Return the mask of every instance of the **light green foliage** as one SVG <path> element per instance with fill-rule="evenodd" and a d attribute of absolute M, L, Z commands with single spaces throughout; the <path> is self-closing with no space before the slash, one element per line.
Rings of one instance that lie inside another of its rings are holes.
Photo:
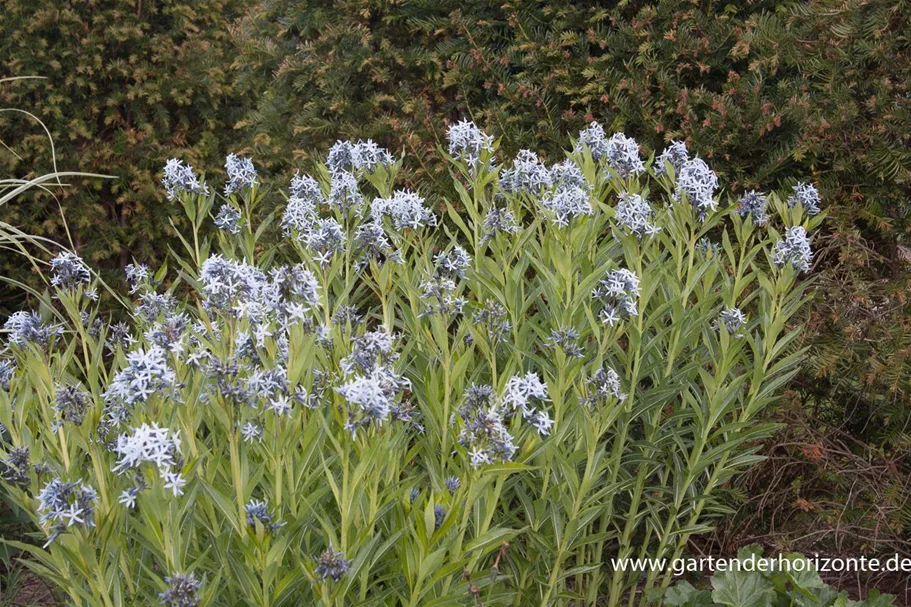
<path fill-rule="evenodd" d="M 769 196 L 775 213 L 767 225 L 756 225 L 725 199 L 701 221 L 688 199 L 674 200 L 674 173 L 656 178 L 653 168 L 624 178 L 583 148 L 566 155 L 581 169 L 591 210 L 557 226 L 537 195 L 506 193 L 486 151 L 475 168 L 448 156 L 453 190 L 437 227 L 397 228 L 381 217 L 383 233 L 401 253 L 401 263 L 361 260 L 354 238 L 370 215 L 318 204 L 318 217 L 338 219 L 347 247 L 318 264 L 295 226 L 281 236 L 269 186 L 245 188 L 217 205 L 218 195 L 180 194 L 171 211 L 184 210 L 191 228 L 182 235 L 183 251 L 135 290 L 133 345 L 112 340 L 113 327 L 100 322 L 82 287 L 57 291 L 43 305 L 66 316 L 66 330 L 53 346 L 10 345 L 18 369 L 0 398 L 0 419 L 9 433 L 0 453 L 27 446 L 32 465 L 23 482 L 8 487 L 15 503 L 39 522 L 39 493 L 54 477 L 94 488 L 94 528 L 76 522 L 46 546 L 10 542 L 35 556 L 28 565 L 60 587 L 78 607 L 155 604 L 170 575 L 193 573 L 202 583 L 200 605 L 612 605 L 645 603 L 645 591 L 671 583 L 670 577 L 612 571 L 610 557 L 677 557 L 692 535 L 706 531 L 725 510 L 716 489 L 754 462 L 756 445 L 772 428 L 758 418 L 797 371 L 803 352 L 796 347 L 808 295 L 793 266 L 773 263 L 773 250 L 785 228 L 800 225 L 811 231 L 822 221 Z M 298 264 L 319 284 L 300 321 L 281 325 L 271 313 L 244 306 L 259 299 L 246 291 L 220 305 L 211 271 L 214 262 L 245 262 L 245 276 Z M 516 448 L 512 456 L 476 466 L 460 435 L 468 426 L 466 397 L 473 385 L 492 385 L 494 404 Z M 141 425 L 154 423 L 179 436 L 180 454 L 165 467 L 146 462 L 130 469 L 109 447 Z M 423 283 L 441 272 L 434 257 L 458 245 L 466 248 L 471 261 L 447 292 L 465 300 L 461 313 L 426 313 L 437 302 Z M 634 310 L 611 325 L 603 320 L 605 303 L 592 295 L 610 273 L 627 269 L 639 280 Z M 137 377 L 125 385 L 126 357 L 153 350 L 152 342 L 168 345 L 165 368 L 174 376 L 140 396 Z M 352 429 L 365 413 L 344 386 L 375 371 L 396 412 Z M 659 233 L 638 238 L 622 229 L 616 217 L 620 193 L 639 194 L 651 203 Z M 554 423 L 540 432 L 515 404 L 514 378 L 535 374 L 546 384 L 547 397 L 529 404 Z M 365 335 L 387 327 L 396 337 L 383 365 L 350 368 Z M 89 397 L 85 420 L 78 426 L 54 412 L 61 385 L 81 384 Z M 392 195 L 401 161 L 359 176 L 367 201 Z M 483 224 L 492 205 L 513 212 L 517 231 L 488 234 Z M 241 212 L 239 233 L 205 231 L 223 203 Z M 350 565 L 337 582 L 319 571 L 321 553 L 338 550 Z M 282 528 L 248 520 L 245 505 L 262 499 Z M 476 314 L 492 301 L 505 312 L 499 338 Z M 608 368 L 618 373 L 620 392 L 597 394 L 591 380 Z M 272 392 L 251 388 L 250 377 L 282 370 L 282 387 Z M 174 305 L 148 312 L 158 282 L 167 278 Z M 742 309 L 747 323 L 732 334 L 718 319 L 723 309 Z M 578 334 L 561 345 L 549 345 L 554 330 L 576 330 Z M 181 496 L 165 486 L 166 472 L 186 480 Z M 122 492 L 142 486 L 133 510 L 119 502 Z M 340 306 L 353 306 L 364 320 L 338 319 Z M 316 168 L 323 196 L 329 196 L 329 170 Z M 292 406 L 283 416 L 273 406 L 284 395 Z M 248 423 L 262 428 L 262 439 L 250 438 Z"/>

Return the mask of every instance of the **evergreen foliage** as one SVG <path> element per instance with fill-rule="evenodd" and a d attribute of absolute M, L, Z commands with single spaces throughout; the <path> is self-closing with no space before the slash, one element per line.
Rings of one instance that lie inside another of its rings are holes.
<path fill-rule="evenodd" d="M 233 125 L 239 102 L 232 94 L 229 26 L 241 3 L 231 0 L 203 0 L 198 2 L 125 0 L 35 1 L 10 0 L 3 3 L 0 54 L 3 59 L 2 75 L 37 75 L 44 79 L 8 82 L 0 85 L 0 107 L 27 109 L 49 127 L 59 164 L 72 170 L 115 175 L 116 181 L 70 181 L 74 187 L 54 191 L 56 198 L 33 192 L 4 207 L 4 220 L 32 234 L 66 240 L 61 205 L 77 250 L 95 265 L 111 270 L 129 263 L 131 257 L 161 261 L 168 251 L 162 239 L 170 234 L 169 219 L 174 213 L 157 185 L 161 165 L 172 155 L 218 167 L 223 139 Z M 40 125 L 20 111 L 0 112 L 0 140 L 10 148 L 0 149 L 0 167 L 5 175 L 28 178 L 54 171 L 50 140 Z M 2 256 L 0 275 L 36 282 L 23 271 L 16 256 Z"/>

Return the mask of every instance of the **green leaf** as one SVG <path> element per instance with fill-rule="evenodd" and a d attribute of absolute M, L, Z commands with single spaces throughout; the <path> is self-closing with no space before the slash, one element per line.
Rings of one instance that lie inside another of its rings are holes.
<path fill-rule="evenodd" d="M 731 607 L 771 607 L 774 594 L 774 588 L 771 582 L 756 572 L 728 571 L 714 574 L 711 579 L 713 584 L 712 599 L 717 603 Z"/>

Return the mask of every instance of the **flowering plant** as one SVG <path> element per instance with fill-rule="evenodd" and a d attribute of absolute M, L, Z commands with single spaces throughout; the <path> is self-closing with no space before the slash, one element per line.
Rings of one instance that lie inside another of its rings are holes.
<path fill-rule="evenodd" d="M 22 311 L 6 320 L 7 344 L 0 366 L 0 471 L 11 499 L 41 527 L 36 544 L 9 542 L 32 554 L 31 566 L 59 586 L 75 605 L 496 605 L 631 604 L 671 579 L 610 569 L 608 556 L 679 556 L 692 534 L 706 531 L 723 510 L 717 488 L 756 460 L 754 445 L 770 428 L 756 419 L 798 369 L 801 306 L 808 299 L 798 277 L 813 260 L 808 235 L 824 216 L 804 185 L 789 201 L 752 191 L 733 205 L 718 196 L 719 180 L 706 163 L 677 143 L 657 160 L 641 158 L 635 141 L 592 124 L 562 162 L 549 166 L 528 150 L 505 168 L 496 156 L 497 142 L 472 123 L 461 122 L 449 133 L 454 197 L 435 207 L 416 191 L 396 188 L 400 161 L 372 142 L 338 142 L 311 175 L 296 174 L 279 209 L 250 158 L 227 157 L 228 182 L 220 192 L 176 159 L 164 169 L 167 197 L 180 203 L 190 222 L 176 274 L 135 263 L 127 268 L 130 322 L 102 320 L 94 296 L 99 280 L 79 257 L 67 252 L 53 259 L 41 313 Z"/>

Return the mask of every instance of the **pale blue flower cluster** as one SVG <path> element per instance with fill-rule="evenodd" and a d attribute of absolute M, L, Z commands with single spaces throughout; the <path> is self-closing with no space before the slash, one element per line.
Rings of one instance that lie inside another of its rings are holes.
<path fill-rule="evenodd" d="M 506 308 L 498 302 L 494 300 L 488 300 L 475 312 L 474 319 L 474 323 L 484 328 L 489 343 L 494 346 L 502 342 L 506 342 L 506 337 L 512 330 L 512 325 L 507 316 L 508 316 Z"/>
<path fill-rule="evenodd" d="M 808 215 L 818 215 L 821 211 L 821 200 L 820 195 L 816 187 L 810 184 L 799 182 L 793 188 L 794 193 L 788 198 L 787 204 L 791 208 L 800 205 L 807 211 Z"/>
<path fill-rule="evenodd" d="M 62 334 L 62 328 L 57 325 L 45 324 L 37 313 L 32 311 L 18 311 L 11 314 L 4 324 L 3 329 L 8 332 L 8 340 L 10 344 L 22 347 L 32 344 L 43 348 L 47 348 L 54 344 Z"/>
<path fill-rule="evenodd" d="M 346 214 L 353 209 L 357 211 L 358 215 L 362 214 L 364 203 L 364 195 L 360 192 L 357 179 L 354 174 L 347 171 L 336 170 L 330 173 L 330 191 L 328 199 L 329 204 L 339 209 L 342 213 Z"/>
<path fill-rule="evenodd" d="M 264 292 L 267 286 L 267 276 L 262 270 L 240 261 L 231 260 L 217 254 L 208 258 L 203 264 L 199 275 L 206 307 L 211 310 L 217 310 L 222 313 L 238 317 L 257 317 L 261 314 L 264 301 Z"/>
<path fill-rule="evenodd" d="M 456 493 L 461 486 L 461 482 L 459 478 L 455 476 L 447 476 L 444 481 L 444 485 L 448 492 L 452 495 Z"/>
<path fill-rule="evenodd" d="M 314 253 L 313 259 L 325 267 L 334 255 L 345 251 L 347 241 L 343 227 L 334 217 L 319 217 L 319 208 L 323 205 L 336 205 L 346 213 L 354 205 L 360 205 L 361 198 L 355 181 L 338 181 L 342 174 L 333 174 L 334 190 L 329 199 L 326 198 L 318 182 L 309 175 L 296 175 L 292 180 L 290 189 L 291 195 L 287 203 L 282 223 L 286 236 L 294 237 Z M 353 180 L 353 176 L 347 175 Z"/>
<path fill-rule="evenodd" d="M 225 202 L 220 208 L 214 220 L 214 224 L 218 229 L 226 231 L 234 235 L 238 235 L 242 226 L 241 219 L 241 212 L 230 204 Z"/>
<path fill-rule="evenodd" d="M 433 258 L 436 269 L 436 273 L 441 276 L 456 278 L 464 278 L 467 270 L 471 267 L 472 258 L 463 247 L 456 245 L 446 253 L 442 252 L 437 253 Z"/>
<path fill-rule="evenodd" d="M 335 389 L 352 407 L 348 407 L 348 420 L 345 427 L 355 438 L 358 429 L 373 425 L 380 426 L 389 420 L 412 421 L 413 411 L 411 406 L 399 400 L 399 395 L 411 386 L 410 381 L 395 371 L 393 365 L 399 358 L 393 347 L 394 336 L 386 330 L 377 330 L 353 339 L 352 353 L 341 361 L 342 368 L 349 377 L 345 383 Z"/>
<path fill-rule="evenodd" d="M 224 193 L 226 197 L 245 188 L 253 188 L 257 183 L 257 172 L 251 159 L 247 158 L 239 157 L 235 154 L 231 153 L 226 158 L 225 168 L 228 180 L 225 186 Z"/>
<path fill-rule="evenodd" d="M 110 404 L 121 404 L 129 407 L 146 401 L 152 396 L 159 393 L 172 391 L 176 388 L 177 380 L 176 375 L 168 360 L 167 355 L 164 349 L 157 345 L 144 349 L 137 349 L 127 354 L 127 365 L 115 375 L 104 394 L 105 401 Z"/>
<path fill-rule="evenodd" d="M 665 149 L 655 160 L 655 175 L 660 177 L 667 174 L 667 169 L 668 165 L 673 168 L 674 174 L 677 175 L 683 166 L 689 159 L 689 154 L 685 143 L 680 141 L 672 141 Z"/>
<path fill-rule="evenodd" d="M 784 238 L 776 242 L 773 253 L 773 262 L 779 266 L 783 266 L 790 263 L 796 270 L 803 272 L 809 271 L 813 255 L 808 235 L 802 226 L 787 228 Z"/>
<path fill-rule="evenodd" d="M 744 336 L 739 332 L 746 325 L 746 318 L 744 314 L 739 308 L 733 307 L 727 307 L 720 314 L 716 326 L 719 330 L 723 326 L 730 335 L 736 338 L 741 338 Z"/>
<path fill-rule="evenodd" d="M 313 260 L 324 267 L 328 265 L 335 254 L 344 252 L 346 247 L 346 239 L 344 229 L 335 218 L 328 217 L 326 218 L 315 218 L 303 234 L 301 239 L 307 248 L 313 251 Z"/>
<path fill-rule="evenodd" d="M 305 312 L 316 309 L 321 304 L 320 295 L 321 288 L 316 275 L 302 263 L 291 266 L 280 266 L 271 270 L 269 283 L 264 290 L 265 307 L 270 311 L 275 313 L 280 325 L 287 325 L 289 320 L 302 320 Z"/>
<path fill-rule="evenodd" d="M 238 261 L 230 260 L 218 255 L 214 255 L 203 263 L 200 278 L 204 297 L 203 306 L 209 310 L 216 310 L 228 316 L 250 319 L 254 325 L 253 330 L 268 331 L 268 324 L 274 319 L 283 327 L 301 322 L 306 322 L 310 310 L 319 305 L 319 283 L 312 271 L 303 264 L 274 267 L 269 275 L 254 266 Z"/>
<path fill-rule="evenodd" d="M 493 138 L 482 131 L 475 123 L 465 119 L 449 127 L 448 132 L 449 145 L 448 149 L 451 156 L 464 162 L 473 174 L 479 167 L 482 160 L 482 155 L 493 154 Z"/>
<path fill-rule="evenodd" d="M 371 206 L 371 216 L 374 222 L 381 223 L 384 217 L 390 217 L 395 231 L 401 231 L 408 228 L 416 230 L 425 226 L 436 226 L 437 218 L 430 209 L 424 206 L 424 199 L 415 193 L 408 190 L 396 190 L 391 197 L 386 199 L 376 197 Z"/>
<path fill-rule="evenodd" d="M 579 167 L 570 159 L 552 166 L 551 171 L 554 186 L 539 199 L 539 205 L 554 224 L 559 227 L 567 227 L 573 218 L 590 215 L 594 212 L 590 201 L 591 189 Z"/>
<path fill-rule="evenodd" d="M 251 421 L 244 424 L 241 429 L 241 435 L 245 443 L 262 442 L 264 432 L 264 428 L 262 424 Z"/>
<path fill-rule="evenodd" d="M 590 200 L 589 192 L 582 188 L 574 186 L 567 188 L 559 188 L 545 196 L 541 201 L 541 207 L 548 212 L 552 222 L 559 227 L 567 227 L 572 219 L 593 214 L 593 209 Z"/>
<path fill-rule="evenodd" d="M 447 515 L 447 511 L 445 507 L 441 504 L 435 504 L 433 508 L 435 527 L 435 529 L 439 529 L 443 524 Z"/>
<path fill-rule="evenodd" d="M 620 194 L 620 199 L 616 209 L 616 219 L 621 226 L 640 239 L 648 235 L 655 235 L 661 230 L 653 221 L 652 209 L 646 200 L 639 194 L 624 193 Z"/>
<path fill-rule="evenodd" d="M 171 491 L 174 497 L 182 495 L 186 481 L 179 470 L 182 466 L 180 443 L 177 433 L 154 424 L 143 424 L 134 429 L 132 433 L 125 433 L 119 436 L 113 451 L 120 458 L 113 469 L 115 473 L 121 474 L 130 469 L 138 467 L 144 463 L 151 463 L 157 468 L 165 489 Z"/>
<path fill-rule="evenodd" d="M 374 221 L 360 225 L 356 232 L 352 248 L 357 260 L 356 268 L 359 272 L 372 262 L 381 267 L 385 262 L 402 263 L 401 251 L 395 248 L 380 223 Z"/>
<path fill-rule="evenodd" d="M 554 165 L 550 168 L 554 188 L 559 189 L 580 188 L 590 192 L 591 188 L 579 166 L 572 159 L 568 159 Z"/>
<path fill-rule="evenodd" d="M 500 183 L 504 191 L 515 194 L 524 194 L 536 195 L 552 187 L 554 179 L 550 169 L 540 160 L 535 152 L 528 150 L 521 150 L 514 160 L 513 168 L 503 171 L 500 177 Z"/>
<path fill-rule="evenodd" d="M 584 129 L 579 131 L 578 136 L 574 150 L 575 153 L 580 153 L 584 146 L 588 148 L 594 160 L 598 161 L 607 155 L 607 145 L 606 136 L 602 126 L 598 122 L 592 121 L 589 126 Z"/>
<path fill-rule="evenodd" d="M 57 421 L 52 429 L 56 430 L 65 422 L 78 426 L 82 424 L 84 420 L 88 409 L 92 403 L 90 395 L 79 385 L 74 384 L 72 385 L 58 385 L 55 390 L 55 399 L 52 407 L 57 415 Z"/>
<path fill-rule="evenodd" d="M 499 405 L 508 412 L 520 412 L 524 420 L 532 424 L 541 435 L 548 435 L 554 423 L 546 412 L 531 406 L 532 400 L 548 401 L 547 385 L 540 380 L 536 373 L 530 372 L 523 376 L 519 375 L 510 377 L 507 381 Z"/>
<path fill-rule="evenodd" d="M 356 143 L 345 141 L 337 141 L 330 149 L 327 160 L 327 165 L 331 171 L 359 172 L 372 173 L 380 166 L 387 167 L 394 163 L 394 159 L 388 150 L 379 146 L 369 139 L 365 141 L 361 140 Z"/>
<path fill-rule="evenodd" d="M 78 287 L 87 284 L 91 281 L 91 275 L 89 269 L 81 258 L 77 255 L 68 251 L 65 251 L 60 253 L 50 261 L 51 276 L 51 285 L 61 290 L 74 290 Z"/>
<path fill-rule="evenodd" d="M 472 466 L 476 467 L 496 461 L 510 461 L 518 449 L 512 436 L 504 424 L 504 413 L 497 405 L 496 398 L 491 386 L 484 385 L 480 386 L 473 385 L 466 391 L 463 405 L 456 411 L 463 424 L 457 441 L 467 450 Z"/>
<path fill-rule="evenodd" d="M 148 324 L 143 336 L 149 344 L 157 346 L 173 354 L 181 354 L 185 346 L 185 341 L 191 322 L 190 318 L 185 312 L 178 312 L 174 307 L 166 310 Z"/>
<path fill-rule="evenodd" d="M 315 574 L 323 581 L 331 578 L 334 582 L 338 582 L 343 578 L 350 568 L 351 561 L 345 558 L 344 552 L 339 551 L 335 551 L 330 543 L 329 548 L 320 555 L 315 570 Z"/>
<path fill-rule="evenodd" d="M 144 264 L 139 264 L 131 263 L 126 266 L 125 271 L 125 275 L 130 287 L 130 294 L 134 294 L 142 290 L 152 286 L 151 282 L 152 276 L 149 267 Z"/>
<path fill-rule="evenodd" d="M 79 481 L 68 483 L 56 478 L 47 483 L 38 496 L 40 519 L 42 525 L 50 523 L 50 535 L 44 546 L 46 548 L 63 533 L 73 527 L 91 528 L 95 526 L 94 519 L 94 504 L 97 499 L 97 492 L 91 487 Z"/>
<path fill-rule="evenodd" d="M 768 219 L 767 209 L 768 201 L 767 197 L 764 193 L 752 190 L 743 195 L 739 200 L 737 210 L 741 217 L 752 216 L 753 223 L 761 225 L 765 223 Z"/>
<path fill-rule="evenodd" d="M 513 234 L 519 232 L 520 228 L 513 212 L 505 207 L 500 208 L 492 206 L 489 210 L 485 218 L 483 225 L 485 231 L 482 242 L 486 242 L 493 238 L 497 233 Z"/>
<path fill-rule="evenodd" d="M 621 401 L 628 396 L 622 391 L 620 377 L 612 368 L 604 367 L 597 370 L 596 374 L 587 380 L 588 394 L 583 400 L 583 403 L 590 406 L 602 405 L 607 404 L 612 398 Z"/>
<path fill-rule="evenodd" d="M 129 509 L 135 509 L 139 494 L 148 487 L 141 474 L 137 473 L 135 477 L 138 485 L 123 490 L 118 498 L 118 503 Z"/>
<path fill-rule="evenodd" d="M 16 361 L 13 359 L 2 358 L 0 361 L 0 390 L 9 392 L 12 378 L 17 367 Z"/>
<path fill-rule="evenodd" d="M 168 589 L 159 594 L 159 599 L 164 606 L 169 607 L 198 607 L 201 599 L 199 593 L 202 585 L 193 572 L 188 574 L 175 574 L 165 577 L 165 581 L 168 585 Z"/>
<path fill-rule="evenodd" d="M 140 324 L 151 324 L 156 322 L 161 318 L 166 318 L 177 313 L 178 303 L 175 297 L 170 294 L 159 294 L 150 289 L 144 290 L 139 294 L 139 302 L 134 309 L 134 316 Z"/>
<path fill-rule="evenodd" d="M 549 434 L 553 423 L 547 413 L 532 406 L 532 401 L 548 401 L 547 387 L 536 374 L 530 372 L 523 376 L 518 375 L 508 378 L 502 396 L 497 398 L 491 385 L 474 385 L 466 391 L 463 404 L 456 413 L 462 424 L 457 441 L 467 450 L 472 467 L 476 467 L 496 461 L 510 461 L 518 450 L 514 438 L 506 427 L 506 421 L 517 412 L 543 436 Z"/>
<path fill-rule="evenodd" d="M 455 295 L 458 288 L 457 280 L 465 277 L 465 273 L 471 263 L 471 258 L 465 249 L 459 246 L 455 246 L 449 252 L 436 254 L 434 258 L 435 268 L 434 273 L 421 282 L 420 287 L 422 291 L 422 299 L 426 307 L 421 316 L 437 314 L 442 315 L 460 315 L 464 306 L 467 302 L 466 298 Z"/>
<path fill-rule="evenodd" d="M 689 202 L 695 207 L 700 221 L 705 219 L 709 211 L 714 211 L 718 205 L 714 198 L 719 183 L 717 175 L 702 159 L 695 158 L 684 162 L 676 176 L 676 191 L 675 196 L 678 201 L 685 195 Z"/>
<path fill-rule="evenodd" d="M 301 174 L 298 172 L 292 177 L 289 188 L 292 199 L 298 199 L 308 204 L 306 214 L 310 215 L 315 212 L 315 207 L 327 202 L 319 182 L 313 176 L 306 174 Z"/>
<path fill-rule="evenodd" d="M 622 177 L 627 177 L 631 175 L 637 175 L 641 173 L 645 170 L 645 166 L 639 154 L 639 146 L 635 139 L 626 136 L 622 133 L 615 133 L 606 143 L 605 154 L 609 164 Z"/>
<path fill-rule="evenodd" d="M 624 317 L 633 317 L 638 316 L 639 279 L 634 273 L 627 269 L 621 268 L 615 270 L 611 270 L 593 291 L 593 297 L 601 301 L 603 306 L 600 316 L 604 323 L 613 326 Z"/>
<path fill-rule="evenodd" d="M 137 467 L 144 463 L 152 463 L 159 469 L 170 470 L 177 462 L 180 456 L 180 443 L 178 435 L 167 428 L 161 428 L 154 422 L 150 425 L 145 423 L 134 429 L 132 434 L 123 434 L 119 436 L 114 451 L 120 458 L 113 469 L 115 473 L 121 474 L 131 468 Z"/>
<path fill-rule="evenodd" d="M 184 165 L 182 161 L 174 158 L 168 160 L 164 169 L 164 173 L 162 183 L 167 193 L 168 200 L 177 200 L 179 194 L 186 193 L 208 196 L 209 192 L 208 186 L 204 183 L 200 182 L 190 165 Z"/>
<path fill-rule="evenodd" d="M 358 325 L 362 321 L 363 316 L 356 307 L 347 305 L 339 305 L 336 310 L 333 316 L 333 322 L 337 325 L 341 325 L 350 324 L 354 326 Z"/>
<path fill-rule="evenodd" d="M 23 447 L 16 447 L 6 446 L 7 458 L 0 460 L 0 479 L 6 482 L 23 489 L 27 489 L 30 483 L 30 468 L 29 449 L 27 446 Z M 5 430 L 0 427 L 0 431 Z"/>
<path fill-rule="evenodd" d="M 568 356 L 572 358 L 583 358 L 583 348 L 578 344 L 579 332 L 571 328 L 560 328 L 558 329 L 552 329 L 546 343 L 549 348 L 555 349 L 559 348 Z"/>
<path fill-rule="evenodd" d="M 707 256 L 712 256 L 716 257 L 721 255 L 722 251 L 722 248 L 720 244 L 712 241 L 707 237 L 702 237 L 697 240 L 696 249 L 700 254 Z"/>
<path fill-rule="evenodd" d="M 622 133 L 614 133 L 610 138 L 606 138 L 603 128 L 598 122 L 592 122 L 587 128 L 579 132 L 575 151 L 578 152 L 583 146 L 588 148 L 595 162 L 606 158 L 608 164 L 621 177 L 625 178 L 631 175 L 637 175 L 645 170 L 645 165 L 640 156 L 638 143 L 632 138 L 626 136 Z"/>
<path fill-rule="evenodd" d="M 132 335 L 130 325 L 123 321 L 111 324 L 110 330 L 106 344 L 107 349 L 114 354 L 119 346 L 123 351 L 128 350 L 135 343 L 135 339 Z"/>
<path fill-rule="evenodd" d="M 269 511 L 268 506 L 265 501 L 252 499 L 245 505 L 245 510 L 247 517 L 247 524 L 255 528 L 257 522 L 261 524 L 267 532 L 273 533 L 285 526 L 286 523 L 277 521 L 273 513 Z"/>

